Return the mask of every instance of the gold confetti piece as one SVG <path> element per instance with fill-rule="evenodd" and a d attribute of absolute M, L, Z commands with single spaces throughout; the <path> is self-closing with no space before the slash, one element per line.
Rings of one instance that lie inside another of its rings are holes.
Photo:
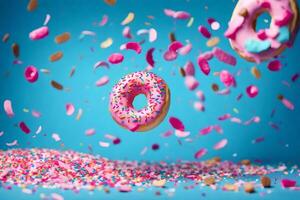
<path fill-rule="evenodd" d="M 210 177 L 206 177 L 204 180 L 205 185 L 214 185 L 215 183 L 215 178 L 212 176 L 208 176 Z"/>
<path fill-rule="evenodd" d="M 181 66 L 180 71 L 180 73 L 182 77 L 185 77 L 186 75 L 185 71 Z"/>
<path fill-rule="evenodd" d="M 80 120 L 81 117 L 83 113 L 83 111 L 80 107 L 79 109 L 76 117 L 76 120 Z"/>
<path fill-rule="evenodd" d="M 27 7 L 27 10 L 31 12 L 31 11 L 35 10 L 38 6 L 38 0 L 29 0 Z"/>
<path fill-rule="evenodd" d="M 209 39 L 206 43 L 207 47 L 211 47 L 216 46 L 219 42 L 220 41 L 218 37 L 213 37 Z"/>
<path fill-rule="evenodd" d="M 261 73 L 259 69 L 255 66 L 251 68 L 251 73 L 256 79 L 260 79 L 261 77 Z"/>
<path fill-rule="evenodd" d="M 12 49 L 12 51 L 15 57 L 18 58 L 20 54 L 20 48 L 18 44 L 17 43 L 13 43 L 11 47 Z"/>
<path fill-rule="evenodd" d="M 4 34 L 2 38 L 2 42 L 5 42 L 3 43 L 7 42 L 10 36 L 9 33 L 5 33 L 7 34 Z"/>
<path fill-rule="evenodd" d="M 104 49 L 110 47 L 113 43 L 113 42 L 112 38 L 107 38 L 107 39 L 103 41 L 100 45 L 100 47 Z"/>
<path fill-rule="evenodd" d="M 195 18 L 191 17 L 188 22 L 187 27 L 191 27 L 193 25 L 194 19 Z"/>
<path fill-rule="evenodd" d="M 154 180 L 152 183 L 153 186 L 158 187 L 162 187 L 166 184 L 166 180 L 164 179 L 160 180 Z"/>
<path fill-rule="evenodd" d="M 68 32 L 64 32 L 66 33 L 63 33 L 59 35 L 58 34 L 55 38 L 55 42 L 58 44 L 59 44 L 63 43 L 69 40 L 70 38 L 70 33 Z"/>
<path fill-rule="evenodd" d="M 50 56 L 49 60 L 52 62 L 58 61 L 59 60 L 63 57 L 63 53 L 60 51 L 59 51 L 55 53 Z"/>
<path fill-rule="evenodd" d="M 53 80 L 51 82 L 52 87 L 58 90 L 63 90 L 63 86 L 59 83 Z"/>
<path fill-rule="evenodd" d="M 134 19 L 134 13 L 130 12 L 129 12 L 127 16 L 121 23 L 121 25 L 126 25 L 133 21 Z"/>
<path fill-rule="evenodd" d="M 114 6 L 115 5 L 117 1 L 115 0 L 104 0 L 105 3 L 111 6 Z"/>

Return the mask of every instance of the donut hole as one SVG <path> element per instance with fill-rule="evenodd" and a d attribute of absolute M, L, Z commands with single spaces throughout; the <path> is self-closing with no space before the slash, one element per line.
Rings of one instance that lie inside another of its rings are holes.
<path fill-rule="evenodd" d="M 133 106 L 136 110 L 140 110 L 145 107 L 147 106 L 147 98 L 145 94 L 140 94 L 136 96 L 135 96 L 132 104 Z"/>
<path fill-rule="evenodd" d="M 269 12 L 267 11 L 263 11 L 259 13 L 258 13 L 256 18 L 253 23 L 253 29 L 257 32 L 261 30 L 268 29 L 270 28 L 272 17 L 271 17 Z"/>

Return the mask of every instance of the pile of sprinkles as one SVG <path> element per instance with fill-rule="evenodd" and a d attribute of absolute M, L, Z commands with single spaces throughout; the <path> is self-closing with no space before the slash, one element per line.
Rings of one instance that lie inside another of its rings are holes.
<path fill-rule="evenodd" d="M 163 187 L 167 184 L 172 184 L 175 186 L 181 183 L 191 181 L 198 185 L 216 188 L 217 185 L 229 191 L 231 190 L 235 191 L 242 187 L 246 188 L 249 183 L 238 179 L 247 176 L 258 176 L 262 177 L 261 183 L 264 187 L 268 187 L 273 184 L 267 176 L 269 174 L 279 172 L 286 173 L 289 169 L 283 164 L 276 166 L 277 167 L 252 165 L 249 160 L 244 160 L 239 163 L 234 163 L 230 161 L 222 161 L 218 156 L 209 160 L 199 162 L 183 161 L 179 161 L 175 163 L 159 162 L 142 162 L 132 161 L 110 160 L 104 157 L 70 151 L 60 151 L 48 149 L 11 149 L 13 150 L 0 151 L 0 180 L 2 185 L 13 184 L 24 187 L 32 185 L 41 186 L 47 188 L 56 188 L 67 189 L 76 191 L 83 189 L 94 190 L 98 188 L 105 187 L 115 188 L 121 192 L 130 192 L 133 187 L 142 187 L 147 188 L 151 186 L 158 187 Z M 300 188 L 295 186 L 296 182 L 289 179 L 281 179 L 282 187 L 291 188 L 297 190 Z M 240 180 L 231 185 L 221 183 L 226 179 Z M 296 165 L 291 168 L 295 174 L 300 172 Z M 251 192 L 255 189 L 251 187 Z"/>

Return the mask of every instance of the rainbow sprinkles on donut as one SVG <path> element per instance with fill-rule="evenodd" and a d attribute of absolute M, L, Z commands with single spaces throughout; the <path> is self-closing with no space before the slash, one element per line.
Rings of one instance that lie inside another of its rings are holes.
<path fill-rule="evenodd" d="M 227 31 L 225 32 L 225 36 L 229 38 L 232 48 L 242 57 L 249 61 L 259 63 L 262 61 L 269 59 L 278 55 L 287 47 L 291 46 L 293 40 L 296 34 L 298 26 L 298 8 L 295 0 L 239 0 L 233 12 Z M 272 18 L 269 29 L 260 30 L 256 31 L 256 21 L 259 15 L 264 12 L 268 12 Z"/>

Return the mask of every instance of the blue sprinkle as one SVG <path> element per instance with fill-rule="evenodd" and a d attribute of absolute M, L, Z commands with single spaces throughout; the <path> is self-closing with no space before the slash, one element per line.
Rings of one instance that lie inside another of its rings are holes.
<path fill-rule="evenodd" d="M 248 52 L 253 53 L 259 53 L 266 50 L 270 48 L 271 44 L 269 41 L 261 41 L 252 39 L 248 39 L 245 43 L 245 47 Z"/>
<path fill-rule="evenodd" d="M 290 32 L 288 27 L 286 26 L 282 27 L 279 29 L 279 34 L 276 39 L 277 39 L 278 42 L 283 43 L 287 42 L 289 40 L 290 36 Z"/>

